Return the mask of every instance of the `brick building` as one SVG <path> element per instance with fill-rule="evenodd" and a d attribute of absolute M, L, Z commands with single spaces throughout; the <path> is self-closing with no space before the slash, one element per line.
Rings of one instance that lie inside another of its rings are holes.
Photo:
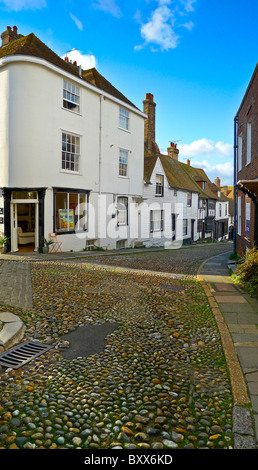
<path fill-rule="evenodd" d="M 236 231 L 235 238 L 236 250 L 238 254 L 243 255 L 254 246 L 258 247 L 258 62 L 257 64 L 235 118 L 235 146 L 236 150 L 235 155 L 235 177 L 236 181 L 235 202 L 235 219 Z"/>

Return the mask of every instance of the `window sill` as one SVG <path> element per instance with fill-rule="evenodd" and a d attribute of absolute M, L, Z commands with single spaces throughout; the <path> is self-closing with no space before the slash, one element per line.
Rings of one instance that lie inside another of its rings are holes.
<path fill-rule="evenodd" d="M 129 180 L 129 176 L 118 175 L 118 177 L 122 179 Z"/>
<path fill-rule="evenodd" d="M 82 176 L 82 173 L 76 171 L 68 170 L 60 169 L 60 173 L 68 174 L 73 175 Z"/>
<path fill-rule="evenodd" d="M 118 129 L 123 131 L 129 134 L 131 134 L 131 131 L 127 129 L 123 128 L 119 126 L 118 125 Z"/>
<path fill-rule="evenodd" d="M 71 113 L 78 116 L 82 117 L 82 114 L 79 112 L 73 111 L 67 108 L 61 107 L 61 109 Z"/>
<path fill-rule="evenodd" d="M 64 231 L 60 231 L 60 232 L 56 230 L 55 232 L 57 236 L 66 235 L 70 235 L 68 234 L 73 235 L 79 233 L 85 233 L 89 230 L 85 229 L 87 230 L 76 230 Z"/>

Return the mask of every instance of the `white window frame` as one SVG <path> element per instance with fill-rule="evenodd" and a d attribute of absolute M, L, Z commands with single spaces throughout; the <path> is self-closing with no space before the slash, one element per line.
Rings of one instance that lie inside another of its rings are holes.
<path fill-rule="evenodd" d="M 128 197 L 120 196 L 118 196 L 117 199 L 117 225 L 120 226 L 127 226 L 128 224 Z"/>
<path fill-rule="evenodd" d="M 188 234 L 188 219 L 183 219 L 183 236 L 187 236 Z"/>
<path fill-rule="evenodd" d="M 239 172 L 242 168 L 242 139 L 243 141 L 242 136 L 242 132 L 238 137 L 238 154 L 237 152 L 238 158 L 238 170 Z"/>
<path fill-rule="evenodd" d="M 252 126 L 251 122 L 247 122 L 247 140 L 246 157 L 246 165 L 248 165 L 251 161 L 251 142 Z"/>
<path fill-rule="evenodd" d="M 119 149 L 119 176 L 126 177 L 128 177 L 128 159 L 129 151 L 123 149 Z"/>
<path fill-rule="evenodd" d="M 155 195 L 159 197 L 163 197 L 164 195 L 164 176 L 159 174 L 156 174 L 156 184 Z"/>
<path fill-rule="evenodd" d="M 63 80 L 63 108 L 76 113 L 80 113 L 80 88 L 69 81 L 65 80 Z"/>
<path fill-rule="evenodd" d="M 128 110 L 122 107 L 119 107 L 119 128 L 122 129 L 129 131 L 129 124 L 130 114 Z"/>
<path fill-rule="evenodd" d="M 64 131 L 62 131 L 62 152 L 61 167 L 62 171 L 67 171 L 73 173 L 79 173 L 79 169 L 81 149 L 81 137 L 77 135 Z M 63 139 L 65 135 L 65 140 Z"/>
<path fill-rule="evenodd" d="M 237 219 L 237 234 L 241 236 L 241 196 L 238 196 L 238 202 Z"/>
<path fill-rule="evenodd" d="M 150 232 L 159 232 L 164 230 L 164 210 L 158 209 L 156 210 L 151 210 L 150 213 Z"/>
<path fill-rule="evenodd" d="M 56 190 L 54 193 L 54 204 L 56 209 L 56 213 L 54 223 L 54 231 L 59 234 L 79 232 L 87 231 L 88 227 L 88 196 L 86 192 L 78 192 L 72 189 L 68 191 L 62 190 Z M 59 213 L 56 207 L 57 203 L 56 202 L 56 196 L 59 194 L 66 194 L 67 207 L 60 209 L 63 213 L 67 211 L 66 217 L 68 222 L 71 209 L 70 206 L 70 194 L 77 194 L 77 205 L 74 211 L 73 217 L 74 221 L 74 228 L 70 228 L 69 223 L 67 228 L 61 229 L 57 227 L 57 217 L 59 217 Z M 81 197 L 86 200 L 84 202 L 80 202 Z"/>

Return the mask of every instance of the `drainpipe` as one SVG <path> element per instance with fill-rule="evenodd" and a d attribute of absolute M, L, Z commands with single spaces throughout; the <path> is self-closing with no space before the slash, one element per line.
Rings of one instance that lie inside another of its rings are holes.
<path fill-rule="evenodd" d="M 99 117 L 99 188 L 98 207 L 98 224 L 97 233 L 98 239 L 100 239 L 101 209 L 101 187 L 102 159 L 102 105 L 103 95 L 99 95 L 100 100 Z"/>
<path fill-rule="evenodd" d="M 234 183 L 234 216 L 233 237 L 233 252 L 236 253 L 236 236 L 237 216 L 237 166 L 237 158 L 238 140 L 237 136 L 238 132 L 238 116 L 235 116 L 234 121 Z"/>

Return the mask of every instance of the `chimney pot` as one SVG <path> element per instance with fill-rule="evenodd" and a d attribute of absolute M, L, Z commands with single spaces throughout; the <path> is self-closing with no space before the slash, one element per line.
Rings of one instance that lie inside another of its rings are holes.
<path fill-rule="evenodd" d="M 191 160 L 187 159 L 187 165 L 191 166 L 190 165 L 190 161 Z"/>
<path fill-rule="evenodd" d="M 74 60 L 73 65 L 77 66 L 77 62 L 75 61 Z"/>
<path fill-rule="evenodd" d="M 146 100 L 148 100 L 153 101 L 154 99 L 154 98 L 153 94 L 150 93 L 146 93 Z"/>

